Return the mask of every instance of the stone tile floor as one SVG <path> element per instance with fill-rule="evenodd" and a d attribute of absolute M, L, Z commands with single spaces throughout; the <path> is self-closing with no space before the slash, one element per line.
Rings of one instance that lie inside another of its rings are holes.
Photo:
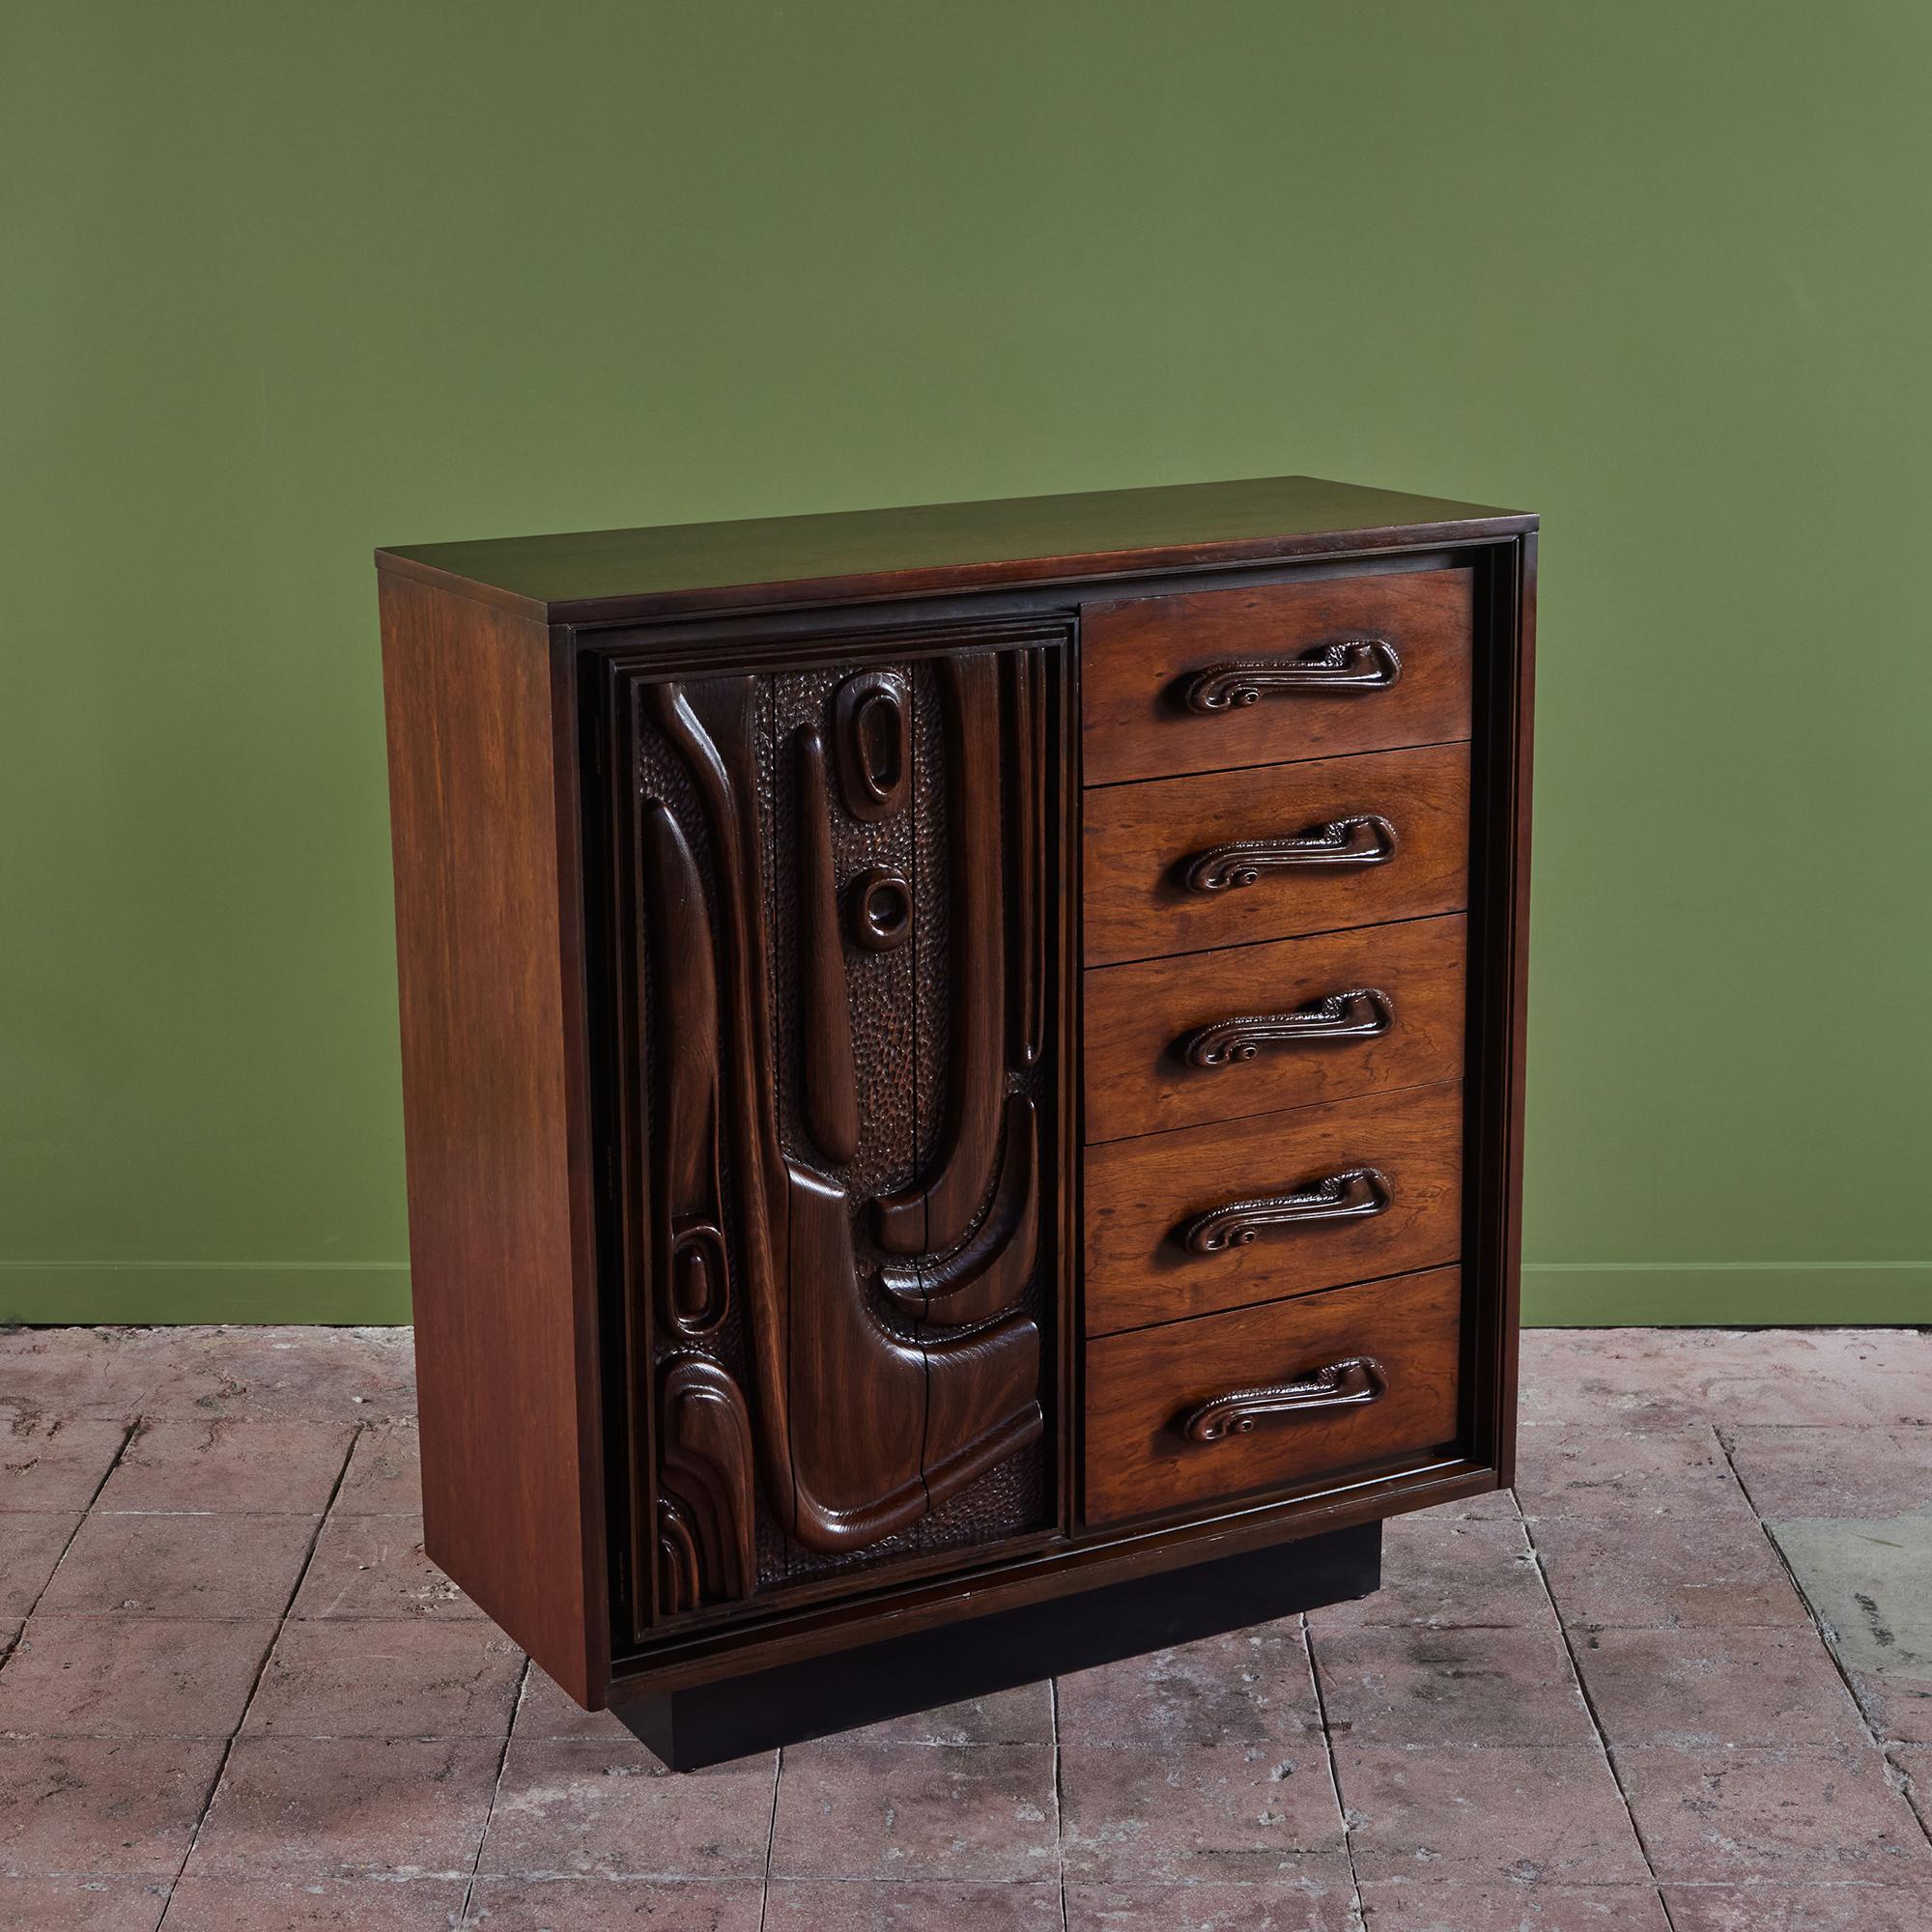
<path fill-rule="evenodd" d="M 1926 1932 L 1932 1915 L 1932 1334 L 1919 1331 L 1541 1331 L 1524 1336 L 1523 1435 L 1517 1492 L 1392 1522 L 1378 1598 L 682 1778 L 663 1774 L 610 1718 L 583 1716 L 422 1556 L 408 1332 L 294 1329 L 0 1331 L 0 1927 L 133 1932 L 287 1927 L 823 1932 L 1143 1927 L 1188 1932 Z"/>

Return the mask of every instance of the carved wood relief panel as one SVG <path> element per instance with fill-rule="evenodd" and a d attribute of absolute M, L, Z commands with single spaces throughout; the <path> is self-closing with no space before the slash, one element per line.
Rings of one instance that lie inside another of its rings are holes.
<path fill-rule="evenodd" d="M 627 1344 L 633 1623 L 637 1630 L 792 1585 L 1049 1528 L 1055 1520 L 1049 1416 L 1058 1223 L 1059 921 L 1055 806 L 1066 726 L 1065 648 L 1054 630 L 992 648 L 732 675 L 620 674 L 616 686 L 616 993 L 612 1041 L 624 1082 L 621 1288 Z"/>

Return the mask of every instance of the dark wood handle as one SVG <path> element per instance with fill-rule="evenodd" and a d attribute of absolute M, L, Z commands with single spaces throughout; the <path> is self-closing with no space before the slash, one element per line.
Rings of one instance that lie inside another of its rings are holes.
<path fill-rule="evenodd" d="M 1200 1068 L 1217 1068 L 1254 1059 L 1263 1046 L 1335 1042 L 1375 1037 L 1388 1033 L 1395 1020 L 1388 995 L 1375 988 L 1359 988 L 1323 997 L 1288 1013 L 1232 1016 L 1198 1029 L 1182 1037 L 1175 1045 L 1185 1065 Z"/>
<path fill-rule="evenodd" d="M 1373 1358 L 1361 1357 L 1336 1362 L 1282 1385 L 1231 1391 L 1194 1407 L 1179 1420 L 1180 1433 L 1191 1441 L 1210 1444 L 1232 1435 L 1248 1434 L 1261 1419 L 1307 1414 L 1365 1406 L 1383 1396 L 1387 1385 L 1380 1364 Z"/>
<path fill-rule="evenodd" d="M 1398 851 L 1398 834 L 1388 819 L 1378 814 L 1356 814 L 1328 822 L 1297 836 L 1233 841 L 1212 846 L 1193 856 L 1186 864 L 1182 879 L 1188 891 L 1209 894 L 1255 885 L 1264 871 L 1324 866 L 1370 866 L 1387 863 Z"/>
<path fill-rule="evenodd" d="M 1392 1203 L 1392 1187 L 1383 1173 L 1372 1167 L 1358 1167 L 1329 1175 L 1286 1195 L 1232 1202 L 1192 1218 L 1180 1231 L 1181 1245 L 1191 1254 L 1213 1254 L 1252 1242 L 1263 1230 L 1372 1217 L 1386 1211 Z"/>
<path fill-rule="evenodd" d="M 1208 667 L 1190 679 L 1184 694 L 1189 710 L 1209 715 L 1254 705 L 1264 695 L 1366 693 L 1388 689 L 1401 677 L 1401 662 L 1393 646 L 1383 638 L 1360 638 L 1338 640 L 1293 657 L 1229 662 Z"/>

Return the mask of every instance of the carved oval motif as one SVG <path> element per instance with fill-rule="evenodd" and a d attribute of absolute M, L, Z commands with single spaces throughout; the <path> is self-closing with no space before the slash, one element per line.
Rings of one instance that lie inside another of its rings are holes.
<path fill-rule="evenodd" d="M 892 952 L 910 936 L 913 924 L 913 902 L 911 887 L 902 874 L 891 867 L 876 865 L 859 873 L 847 888 L 846 910 L 848 932 L 854 943 L 864 950 L 876 952 Z"/>
<path fill-rule="evenodd" d="M 686 1335 L 701 1336 L 722 1322 L 728 1306 L 727 1276 L 723 1234 L 717 1226 L 705 1222 L 683 1227 L 675 1236 L 671 1266 L 671 1295 L 674 1324 Z"/>
<path fill-rule="evenodd" d="M 903 809 L 908 791 L 911 760 L 909 694 L 903 676 L 892 670 L 867 670 L 847 679 L 839 689 L 835 703 L 835 741 L 842 794 L 848 810 L 858 819 L 874 822 L 890 818 Z"/>

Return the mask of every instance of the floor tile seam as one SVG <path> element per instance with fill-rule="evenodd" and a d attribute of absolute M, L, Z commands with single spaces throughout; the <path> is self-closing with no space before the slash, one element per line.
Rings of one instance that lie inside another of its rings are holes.
<path fill-rule="evenodd" d="M 488 1625 L 493 1621 L 485 1610 L 477 1608 L 459 1611 L 429 1611 L 417 1614 L 402 1614 L 339 1610 L 303 1614 L 288 1613 L 280 1621 L 294 1624 L 415 1625 L 419 1626 Z M 245 1621 L 242 1619 L 209 1619 L 213 1621 Z"/>
<path fill-rule="evenodd" d="M 1665 1740 L 1632 1743 L 1609 1742 L 1611 1759 L 1642 1753 L 1668 1753 L 1683 1757 L 1704 1759 L 1724 1758 L 1739 1765 L 1761 1759 L 1817 1758 L 1866 1762 L 1886 1759 L 1889 1746 L 1843 1738 L 1777 1743 L 1682 1743 Z M 1910 1749 L 1918 1747 L 1903 1745 L 1890 1747 Z"/>
<path fill-rule="evenodd" d="M 125 1422 L 120 1445 L 91 1492 L 84 1507 L 74 1515 L 73 1524 L 63 1544 L 60 1552 L 32 1601 L 24 1609 L 18 1620 L 22 1635 L 70 1553 L 81 1530 L 92 1515 L 95 1504 L 125 1455 L 140 1425 L 140 1418 L 136 1416 Z M 36 1514 L 67 1515 L 71 1512 L 41 1512 Z"/>
<path fill-rule="evenodd" d="M 52 1507 L 0 1503 L 0 1524 L 16 1518 L 67 1517 L 108 1513 L 95 1511 L 91 1502 L 87 1505 Z M 98 1484 L 92 1494 L 98 1495 L 99 1488 Z"/>
<path fill-rule="evenodd" d="M 1341 1748 L 1348 1751 L 1421 1754 L 1446 1751 L 1473 1756 L 1490 1754 L 1547 1755 L 1586 1752 L 1603 1745 L 1601 1737 L 1587 1740 L 1512 1743 L 1482 1741 L 1429 1740 L 1416 1743 L 1342 1739 Z M 1861 1747 L 1829 1744 L 1727 1747 L 1747 1751 L 1833 1750 L 1855 1749 Z M 1668 1745 L 1643 1745 L 1635 1746 L 1611 1746 L 1609 1749 L 1691 1749 L 1695 1747 Z"/>
<path fill-rule="evenodd" d="M 673 1865 L 659 1869 L 617 1870 L 549 1867 L 480 1869 L 469 1881 L 471 1889 L 503 1885 L 557 1885 L 571 1882 L 616 1887 L 687 1886 L 753 1888 L 762 1882 L 753 1870 L 696 1873 Z M 921 1883 L 988 1885 L 998 1881 L 974 1878 L 960 1880 L 867 1879 L 838 1879 L 780 1874 L 775 1875 L 777 1883 L 917 1885 Z M 415 1876 L 457 1885 L 466 1883 L 462 1872 L 420 1873 Z M 412 1878 L 365 1873 L 371 1882 L 388 1885 L 412 1883 Z"/>
<path fill-rule="evenodd" d="M 1757 1519 L 1761 1534 L 1804 1608 L 1810 1628 L 1843 1688 L 1861 1729 L 1874 1746 L 1882 1750 L 1887 1741 L 1880 1739 L 1859 1697 L 1848 1668 L 1827 1634 L 1823 1622 L 1779 1542 L 1759 1508 L 1723 1435 L 1715 1425 L 1713 1432 L 1734 1478 Z M 1920 1826 L 1932 1842 L 1932 1828 L 1920 1817 Z"/>
<path fill-rule="evenodd" d="M 526 1654 L 510 1705 L 489 1800 L 469 1872 L 464 1880 L 464 1890 L 458 1921 L 467 1926 L 471 1919 L 471 1903 L 497 1801 L 502 1785 L 517 1717 L 532 1665 L 530 1658 Z"/>
<path fill-rule="evenodd" d="M 1706 1428 L 1720 1430 L 1727 1422 L 1708 1414 L 1672 1423 L 1647 1423 L 1613 1414 L 1584 1418 L 1520 1418 L 1520 1431 L 1577 1429 L 1613 1425 L 1618 1434 L 1629 1436 L 1657 1437 L 1676 1435 Z M 1731 1428 L 1776 1429 L 1814 1434 L 1830 1431 L 1890 1432 L 1913 1433 L 1932 1426 L 1894 1420 L 1889 1421 L 1852 1422 L 1840 1420 L 1770 1423 L 1731 1422 Z"/>
<path fill-rule="evenodd" d="M 156 1932 L 166 1932 L 167 1918 L 172 1914 L 176 1887 L 194 1855 L 243 1728 L 287 1621 L 288 1613 L 311 1566 L 327 1513 L 327 1508 L 316 1517 L 301 1562 L 290 1585 L 272 1634 L 260 1658 L 233 1729 L 225 1743 L 185 1851 L 170 1885 L 169 1897 Z M 331 1505 L 344 1480 L 360 1433 L 358 1428 L 346 1439 L 328 1500 Z"/>
<path fill-rule="evenodd" d="M 1525 1879 L 1495 1871 L 1486 1883 L 1525 1892 L 1553 1890 L 1616 1892 L 1650 1888 L 1645 1879 L 1589 1880 L 1540 1877 Z M 1796 1882 L 1782 1879 L 1706 1879 L 1690 1880 L 1669 1879 L 1662 1882 L 1673 1888 L 1699 1887 L 1717 1888 L 1748 1884 L 1785 1887 L 1796 1883 L 1808 1886 L 1812 1881 Z M 1365 1882 L 1372 1886 L 1430 1885 L 1437 1876 L 1467 1879 L 1467 1874 L 1445 1873 L 1427 1876 L 1371 1878 Z M 1818 1881 L 1818 1885 L 1833 1884 L 1848 1888 L 1880 1890 L 1902 1888 L 1864 1881 Z"/>
<path fill-rule="evenodd" d="M 855 1732 L 831 1732 L 788 1744 L 785 1748 L 795 1755 L 803 1749 L 809 1761 L 821 1759 L 846 1748 L 867 1752 L 922 1751 L 1051 1751 L 1052 1740 L 1037 1738 L 1005 1738 L 943 1739 L 909 1737 L 866 1738 Z M 623 1740 L 595 1735 L 548 1738 L 547 1743 L 623 1744 Z"/>
<path fill-rule="evenodd" d="M 1618 1523 L 1629 1520 L 1640 1521 L 1680 1522 L 1710 1519 L 1713 1507 L 1707 1498 L 1690 1497 L 1680 1502 L 1675 1500 L 1639 1511 L 1627 1507 L 1606 1509 L 1601 1512 L 1587 1509 L 1541 1508 L 1523 1511 L 1520 1520 L 1524 1522 L 1552 1522 L 1581 1524 Z M 1743 1492 L 1740 1484 L 1737 1499 L 1753 1520 L 1760 1520 L 1758 1513 Z"/>
<path fill-rule="evenodd" d="M 1735 1890 L 1760 1889 L 1791 1891 L 1827 1890 L 1920 1893 L 1922 1887 L 1871 1880 L 1797 1878 L 1747 1874 L 1728 1878 L 1669 1879 L 1663 1882 L 1672 1890 L 1720 1889 Z"/>
<path fill-rule="evenodd" d="M 296 1618 L 267 1610 L 248 1615 L 223 1616 L 204 1613 L 185 1615 L 176 1611 L 156 1611 L 118 1608 L 101 1610 L 63 1609 L 50 1612 L 36 1612 L 21 1622 L 114 1624 L 186 1624 L 223 1628 L 270 1625 L 279 1630 L 285 1623 L 321 1621 L 325 1619 Z M 363 1622 L 384 1621 L 398 1622 L 404 1619 L 342 1619 L 331 1620 Z"/>
<path fill-rule="evenodd" d="M 703 1888 L 745 1888 L 759 1884 L 757 1877 L 749 1874 L 593 1872 L 547 1870 L 538 1872 L 477 1872 L 473 1882 L 480 1886 L 584 1884 L 590 1886 L 607 1885 L 615 1888 L 674 1885 Z M 859 1883 L 916 1884 L 918 1880 L 815 1880 L 810 1883 Z M 411 1880 L 381 1880 L 374 1883 L 391 1884 L 415 1882 Z M 457 1880 L 441 1879 L 437 1883 L 461 1883 Z"/>
<path fill-rule="evenodd" d="M 1350 1875 L 1354 1923 L 1366 1925 L 1367 1906 L 1362 1894 L 1360 1875 L 1356 1863 L 1349 1808 L 1342 1790 L 1333 1733 L 1329 1720 L 1317 1652 L 1317 1633 L 1304 1612 L 1301 1621 L 1308 1669 L 1316 1704 L 1320 1735 L 1343 1835 L 1342 1850 Z"/>
<path fill-rule="evenodd" d="M 772 1796 L 768 1823 L 764 1863 L 760 1881 L 759 1932 L 765 1932 L 774 1866 L 779 1799 L 784 1765 L 784 1747 L 780 1746 L 774 1757 Z"/>
<path fill-rule="evenodd" d="M 486 1731 L 249 1731 L 246 1726 L 239 1731 L 142 1731 L 121 1735 L 206 1741 L 211 1737 L 231 1737 L 248 1745 L 498 1745 L 511 1733 L 507 1726 L 497 1730 L 495 1725 Z M 73 1731 L 73 1737 L 99 1737 L 99 1731 Z M 48 1737 L 61 1733 L 40 1733 Z"/>
<path fill-rule="evenodd" d="M 144 1508 L 112 1508 L 96 1506 L 87 1513 L 95 1519 L 194 1519 L 265 1518 L 321 1520 L 322 1510 L 233 1507 L 167 1509 Z"/>
<path fill-rule="evenodd" d="M 1055 1809 L 1055 1851 L 1057 1890 L 1062 1932 L 1067 1932 L 1069 1920 L 1066 1890 L 1067 1881 L 1065 1860 L 1065 1817 L 1064 1760 L 1061 1747 L 1060 1689 L 1058 1676 L 1049 1676 L 1048 1681 L 1050 1759 Z"/>
<path fill-rule="evenodd" d="M 1564 1627 L 1591 1635 L 1600 1633 L 1634 1634 L 1707 1634 L 1728 1633 L 1758 1634 L 1789 1634 L 1808 1629 L 1815 1633 L 1817 1626 L 1808 1613 L 1804 1617 L 1772 1622 L 1758 1622 L 1737 1618 L 1726 1618 L 1720 1623 L 1634 1623 L 1596 1619 L 1569 1624 Z"/>
<path fill-rule="evenodd" d="M 1260 1738 L 1174 1739 L 1118 1738 L 1090 1739 L 1075 1737 L 1065 1740 L 1060 1749 L 1080 1753 L 1156 1753 L 1175 1757 L 1187 1752 L 1243 1751 L 1252 1755 L 1272 1754 L 1320 1740 L 1322 1734 L 1319 1725 L 1309 1724 L 1267 1734 Z"/>
<path fill-rule="evenodd" d="M 367 1413 L 359 1411 L 352 1417 L 325 1411 L 268 1409 L 244 1406 L 239 1408 L 225 1407 L 215 1414 L 191 1403 L 182 1407 L 142 1407 L 141 1420 L 152 1423 L 211 1423 L 256 1422 L 300 1424 L 344 1427 L 356 1431 L 378 1424 L 414 1419 L 414 1411 L 400 1410 Z M 103 1406 L 93 1410 L 67 1410 L 61 1412 L 84 1419 L 120 1419 L 127 1411 Z"/>
<path fill-rule="evenodd" d="M 882 1877 L 874 1875 L 791 1874 L 774 1873 L 774 1884 L 788 1886 L 825 1886 L 959 1889 L 965 1887 L 989 1889 L 1009 1888 L 1015 1890 L 1051 1885 L 1052 1880 L 1041 1876 L 990 1876 L 956 1878 L 929 1877 Z M 678 1881 L 697 1884 L 747 1885 L 758 1882 L 747 1877 L 692 1877 Z M 610 1883 L 662 1883 L 666 1880 L 655 1876 L 643 1879 L 620 1875 L 610 1878 Z"/>
<path fill-rule="evenodd" d="M 1418 1617 L 1378 1619 L 1361 1617 L 1349 1622 L 1337 1622 L 1326 1626 L 1327 1634 L 1337 1635 L 1362 1630 L 1413 1630 L 1431 1632 L 1496 1633 L 1514 1631 L 1536 1631 L 1548 1628 L 1540 1622 L 1507 1621 L 1449 1621 Z"/>
<path fill-rule="evenodd" d="M 1674 1923 L 1658 1876 L 1655 1860 L 1639 1822 L 1620 1770 L 1615 1761 L 1595 1700 L 1584 1678 L 1577 1653 L 1548 1574 L 1530 1523 L 1525 1519 L 1524 1531 L 1548 1603 L 1603 1762 L 1611 1776 L 1665 1923 L 1674 1930 Z"/>
<path fill-rule="evenodd" d="M 230 1739 L 251 1745 L 487 1745 L 509 1735 L 506 1731 L 16 1731 L 0 1728 L 0 1745 L 221 1745 Z"/>
<path fill-rule="evenodd" d="M 1896 1753 L 1913 1748 L 1925 1749 L 1932 1763 L 1932 1747 L 1918 1747 L 1889 1740 L 1882 1747 L 1888 1773 L 1888 1781 L 1897 1780 L 1896 1786 L 1928 1840 L 1932 1844 L 1932 1789 L 1928 1789 L 1921 1799 L 1918 1781 L 1897 1757 Z"/>
<path fill-rule="evenodd" d="M 10 1884 L 57 1881 L 81 1883 L 91 1887 L 115 1885 L 156 1890 L 172 1890 L 175 1881 L 162 1872 L 91 1867 L 24 1868 L 14 1867 L 0 1871 L 0 1889 Z"/>

